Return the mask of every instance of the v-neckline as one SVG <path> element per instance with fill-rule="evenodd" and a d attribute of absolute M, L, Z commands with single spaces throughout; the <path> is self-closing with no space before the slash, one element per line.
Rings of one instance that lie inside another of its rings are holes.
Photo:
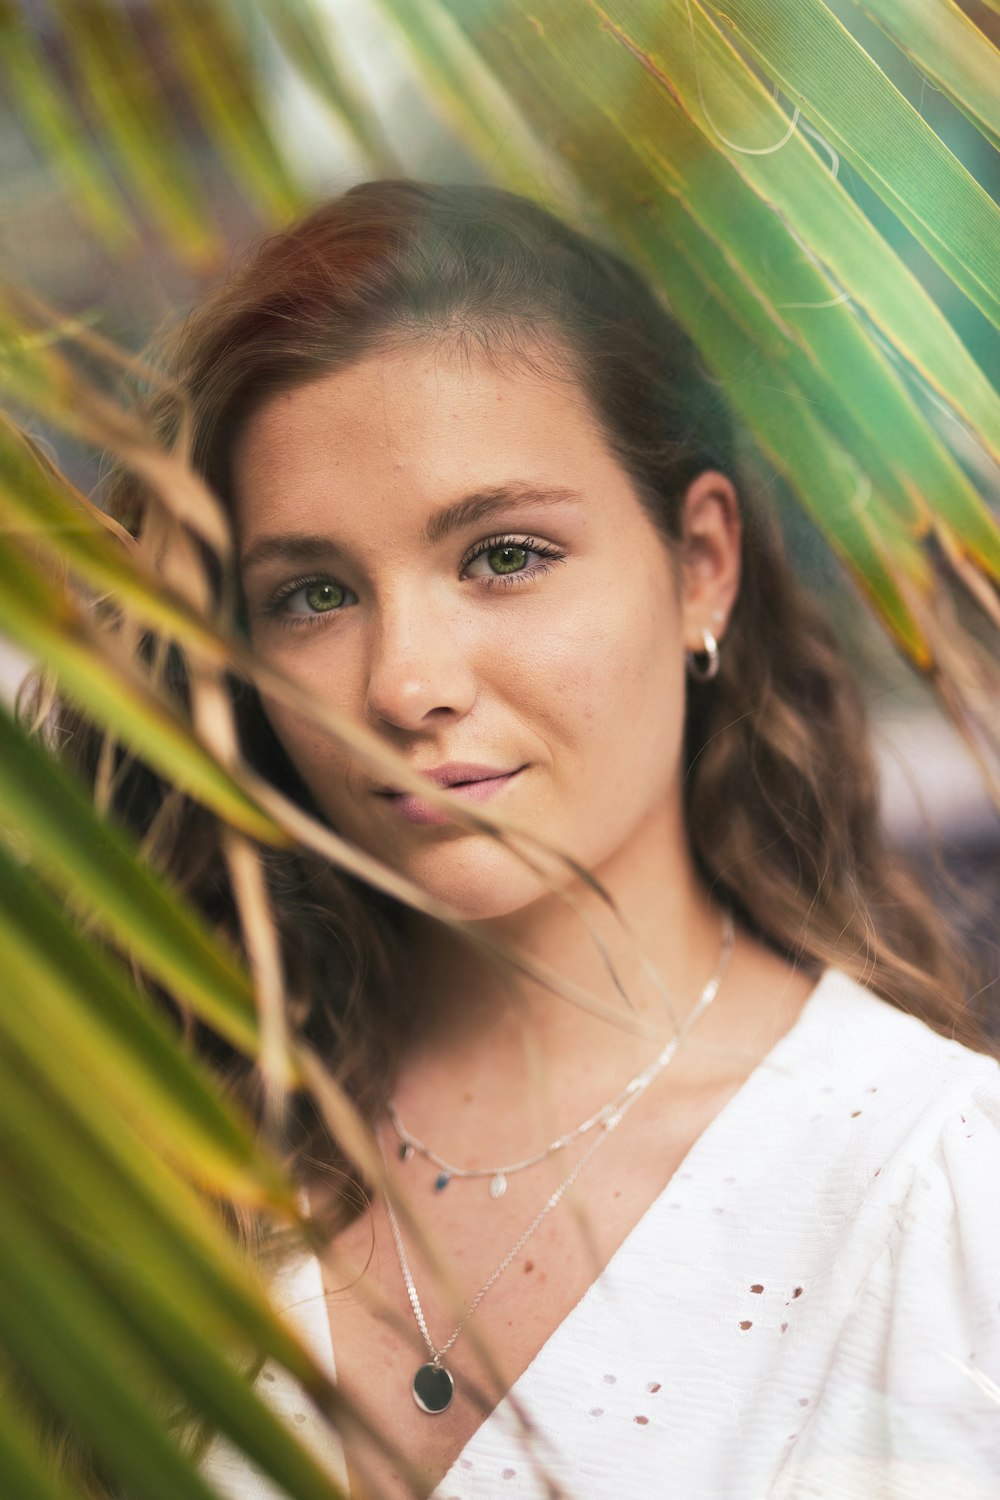
<path fill-rule="evenodd" d="M 696 1167 L 702 1156 L 716 1147 L 719 1135 L 733 1126 L 755 1098 L 767 1076 L 788 1071 L 788 1065 L 804 1049 L 815 1020 L 835 980 L 845 977 L 834 967 L 826 967 L 807 996 L 794 1023 L 765 1054 L 693 1142 L 665 1184 L 630 1229 L 599 1272 L 545 1340 L 516 1379 L 467 1440 L 426 1500 L 443 1500 L 445 1486 L 454 1480 L 462 1461 L 519 1402 L 520 1391 L 543 1361 L 547 1360 L 567 1337 L 648 1233 L 678 1183 Z M 311 1300 L 314 1291 L 318 1301 L 321 1327 L 311 1344 L 335 1378 L 336 1362 L 332 1329 L 319 1258 L 310 1255 L 304 1270 L 311 1289 L 304 1300 Z M 346 1470 L 342 1446 L 331 1429 L 331 1436 Z"/>

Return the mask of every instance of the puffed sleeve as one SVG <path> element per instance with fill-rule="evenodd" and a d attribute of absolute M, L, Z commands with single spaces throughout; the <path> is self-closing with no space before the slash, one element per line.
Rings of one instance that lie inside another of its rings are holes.
<path fill-rule="evenodd" d="M 993 1082 L 971 1089 L 968 1100 L 945 1120 L 937 1148 L 917 1170 L 886 1252 L 891 1268 L 891 1318 L 884 1360 L 891 1470 L 899 1476 L 890 1496 L 944 1494 L 951 1500 L 1000 1494 L 1000 1084 Z"/>
<path fill-rule="evenodd" d="M 845 1320 L 827 1371 L 823 1396 L 768 1500 L 1000 1500 L 1000 1070 L 982 1057 L 983 1071 L 935 1126 L 934 1137 L 896 1163 L 885 1236 Z"/>

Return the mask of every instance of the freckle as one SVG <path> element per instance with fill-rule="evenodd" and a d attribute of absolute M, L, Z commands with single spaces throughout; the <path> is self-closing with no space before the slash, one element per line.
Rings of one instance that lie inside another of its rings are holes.
<path fill-rule="evenodd" d="M 644 1415 L 636 1415 L 633 1420 L 638 1425 L 647 1425 L 649 1421 L 648 1417 Z"/>
<path fill-rule="evenodd" d="M 739 1326 L 741 1330 L 749 1330 L 752 1326 L 752 1322 L 749 1320 L 745 1320 L 740 1322 Z"/>
<path fill-rule="evenodd" d="M 596 1418 L 601 1416 L 605 1413 L 603 1408 L 596 1407 L 590 1410 L 589 1415 Z"/>
<path fill-rule="evenodd" d="M 647 1392 L 653 1394 L 658 1393 L 661 1389 L 661 1383 L 657 1382 L 650 1382 L 647 1386 Z"/>
<path fill-rule="evenodd" d="M 603 1378 L 604 1383 L 611 1385 L 615 1384 L 618 1378 L 612 1374 L 605 1374 Z"/>
<path fill-rule="evenodd" d="M 750 1288 L 751 1293 L 758 1294 L 764 1293 L 764 1285 L 757 1283 L 752 1285 Z"/>
<path fill-rule="evenodd" d="M 529 1259 L 524 1263 L 524 1274 L 530 1274 L 534 1268 L 534 1262 Z"/>
<path fill-rule="evenodd" d="M 621 1196 L 621 1189 L 616 1189 L 613 1194 L 613 1197 L 617 1199 Z"/>
<path fill-rule="evenodd" d="M 793 1300 L 798 1298 L 803 1294 L 803 1289 L 801 1286 L 797 1286 L 793 1291 L 792 1296 Z"/>
<path fill-rule="evenodd" d="M 804 1397 L 799 1399 L 798 1404 L 802 1407 L 808 1406 L 809 1402 L 809 1398 Z"/>
<path fill-rule="evenodd" d="M 501 1472 L 501 1477 L 505 1480 L 510 1480 L 516 1476 L 516 1470 L 508 1467 L 503 1469 Z"/>
<path fill-rule="evenodd" d="M 859 1117 L 862 1112 L 863 1111 L 857 1110 L 852 1112 L 851 1118 L 855 1118 Z"/>
<path fill-rule="evenodd" d="M 473 1094 L 471 1091 L 467 1091 L 463 1096 L 463 1102 L 467 1103 L 471 1103 L 473 1100 Z"/>

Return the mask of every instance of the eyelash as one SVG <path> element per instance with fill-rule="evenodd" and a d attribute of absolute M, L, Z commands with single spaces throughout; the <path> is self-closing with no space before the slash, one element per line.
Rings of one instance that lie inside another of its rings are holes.
<path fill-rule="evenodd" d="M 565 553 L 553 545 L 528 536 L 512 534 L 499 534 L 488 537 L 477 543 L 463 559 L 460 566 L 463 573 L 480 557 L 499 547 L 517 547 L 541 559 L 540 563 L 506 575 L 483 576 L 474 580 L 491 588 L 507 588 L 518 585 L 547 571 L 555 564 L 565 560 Z M 312 574 L 293 579 L 279 587 L 270 597 L 263 608 L 267 617 L 280 617 L 283 625 L 293 629 L 310 628 L 326 616 L 342 613 L 343 607 L 310 615 L 293 616 L 282 609 L 285 602 L 305 587 L 336 581 L 326 574 Z"/>

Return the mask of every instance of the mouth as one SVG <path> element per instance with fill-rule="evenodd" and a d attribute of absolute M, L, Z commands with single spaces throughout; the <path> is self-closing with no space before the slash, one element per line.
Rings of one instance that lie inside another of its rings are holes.
<path fill-rule="evenodd" d="M 522 765 L 509 771 L 480 765 L 452 763 L 422 773 L 426 778 L 455 795 L 471 802 L 480 803 L 490 800 L 518 777 L 526 766 Z M 390 788 L 377 788 L 375 794 L 385 800 L 400 817 L 412 823 L 427 825 L 442 825 L 452 821 L 448 813 L 415 794 L 398 792 Z"/>

